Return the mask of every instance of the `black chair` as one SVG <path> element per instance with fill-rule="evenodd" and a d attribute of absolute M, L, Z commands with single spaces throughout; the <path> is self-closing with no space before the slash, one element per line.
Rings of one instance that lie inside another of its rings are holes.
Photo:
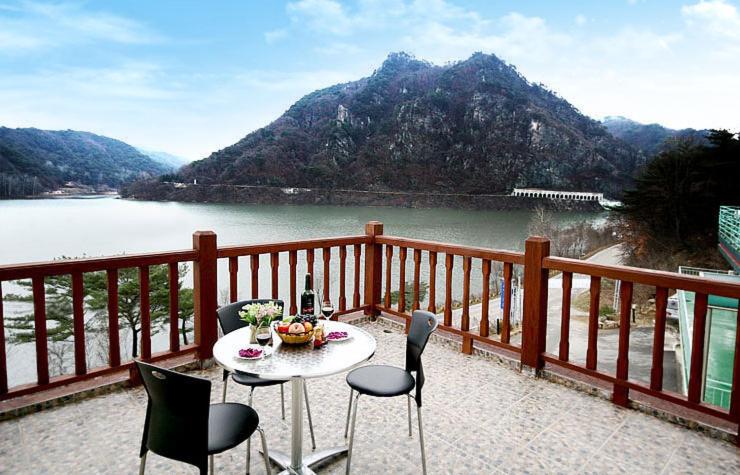
<path fill-rule="evenodd" d="M 262 304 L 267 303 L 274 302 L 281 310 L 285 308 L 282 300 L 262 299 L 238 301 L 237 302 L 224 306 L 217 310 L 218 319 L 224 335 L 247 326 L 247 323 L 240 319 L 238 312 L 246 305 L 256 303 Z M 261 378 L 240 372 L 231 373 L 224 369 L 223 374 L 223 385 L 222 402 L 226 402 L 227 385 L 230 373 L 233 381 L 239 384 L 250 387 L 250 391 L 248 400 L 248 404 L 252 406 L 253 394 L 256 387 L 262 387 L 280 385 L 282 410 L 282 419 L 285 419 L 284 383 L 288 381 L 270 380 Z M 306 384 L 304 379 L 304 395 L 312 445 L 312 447 L 315 451 L 316 446 L 311 414 Z"/>
<path fill-rule="evenodd" d="M 422 364 L 421 356 L 432 332 L 437 328 L 438 322 L 434 313 L 418 310 L 413 312 L 411 325 L 407 339 L 405 369 L 386 365 L 370 365 L 361 367 L 352 371 L 347 375 L 346 380 L 351 389 L 345 432 L 345 439 L 349 425 L 350 410 L 352 413 L 352 418 L 347 459 L 346 474 L 350 474 L 350 468 L 357 411 L 360 395 L 367 395 L 377 397 L 392 397 L 406 395 L 408 404 L 408 414 L 409 436 L 412 436 L 411 417 L 411 398 L 415 400 L 417 408 L 423 474 L 426 474 L 426 462 L 423 437 L 421 407 L 422 406 L 421 391 L 425 381 Z M 352 400 L 354 391 L 357 391 L 357 396 Z M 412 397 L 411 391 L 415 389 L 415 393 Z M 411 374 L 415 372 L 416 378 Z"/>
<path fill-rule="evenodd" d="M 184 462 L 198 467 L 201 474 L 206 474 L 208 464 L 212 475 L 214 470 L 214 455 L 235 447 L 251 437 L 256 430 L 260 433 L 267 474 L 272 473 L 264 431 L 259 426 L 259 416 L 251 407 L 237 403 L 210 404 L 211 381 L 205 379 L 187 375 L 142 362 L 135 361 L 148 395 L 148 403 L 140 453 L 140 475 L 144 474 L 147 452 L 151 451 L 164 457 Z"/>

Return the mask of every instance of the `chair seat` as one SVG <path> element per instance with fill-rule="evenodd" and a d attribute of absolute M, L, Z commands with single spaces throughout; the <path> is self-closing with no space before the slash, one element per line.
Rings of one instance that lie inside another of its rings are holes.
<path fill-rule="evenodd" d="M 405 394 L 409 394 L 414 387 L 415 381 L 412 375 L 403 369 L 392 366 L 382 365 L 370 365 L 355 369 L 348 374 L 346 380 L 349 386 L 360 393 L 378 397 L 392 397 Z"/>
<path fill-rule="evenodd" d="M 208 440 L 208 454 L 216 454 L 232 448 L 240 444 L 251 436 L 254 432 L 259 424 L 259 417 L 256 411 L 250 407 L 239 403 L 222 403 L 211 405 L 209 411 Z"/>
<path fill-rule="evenodd" d="M 240 372 L 232 373 L 232 380 L 237 383 L 248 386 L 258 387 L 271 386 L 285 383 L 285 381 L 279 380 L 275 380 L 265 379 L 255 376 Z"/>

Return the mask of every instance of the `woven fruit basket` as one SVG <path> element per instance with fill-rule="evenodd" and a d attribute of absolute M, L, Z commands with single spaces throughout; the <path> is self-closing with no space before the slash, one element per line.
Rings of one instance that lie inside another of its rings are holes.
<path fill-rule="evenodd" d="M 313 329 L 299 333 L 281 333 L 277 331 L 277 325 L 275 325 L 275 333 L 279 336 L 283 343 L 291 345 L 300 345 L 304 344 L 308 342 L 313 338 L 314 334 L 314 329 Z"/>

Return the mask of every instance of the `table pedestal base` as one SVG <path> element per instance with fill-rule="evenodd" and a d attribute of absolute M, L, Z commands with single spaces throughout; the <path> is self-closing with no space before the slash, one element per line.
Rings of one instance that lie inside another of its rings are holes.
<path fill-rule="evenodd" d="M 338 446 L 327 449 L 320 450 L 312 453 L 303 458 L 303 464 L 299 470 L 291 466 L 291 456 L 282 452 L 274 451 L 269 451 L 269 458 L 284 471 L 279 474 L 292 475 L 290 474 L 311 475 L 316 474 L 311 468 L 319 467 L 334 458 L 346 454 L 348 446 Z"/>

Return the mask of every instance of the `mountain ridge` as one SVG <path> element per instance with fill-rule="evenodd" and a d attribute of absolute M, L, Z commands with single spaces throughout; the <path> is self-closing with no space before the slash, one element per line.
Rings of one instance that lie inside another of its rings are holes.
<path fill-rule="evenodd" d="M 612 135 L 626 142 L 650 157 L 654 156 L 664 150 L 675 140 L 694 140 L 705 143 L 709 130 L 699 130 L 691 128 L 679 129 L 672 129 L 656 123 L 644 124 L 622 116 L 607 116 L 601 122 Z"/>
<path fill-rule="evenodd" d="M 466 60 L 440 67 L 402 53 L 392 53 L 371 76 L 318 90 L 304 96 L 272 123 L 245 136 L 234 144 L 180 169 L 178 180 L 208 184 L 344 188 L 373 191 L 403 190 L 472 193 L 505 193 L 518 186 L 607 192 L 610 196 L 618 196 L 644 161 L 644 156 L 607 132 L 600 123 L 583 115 L 567 101 L 539 85 L 528 82 L 516 69 L 493 55 L 477 53 Z"/>
<path fill-rule="evenodd" d="M 124 142 L 89 132 L 69 130 L 45 130 L 34 128 L 14 128 L 0 127 L 0 197 L 19 197 L 57 189 L 70 182 L 98 189 L 116 188 L 129 180 L 150 178 L 165 173 L 168 169 Z"/>

